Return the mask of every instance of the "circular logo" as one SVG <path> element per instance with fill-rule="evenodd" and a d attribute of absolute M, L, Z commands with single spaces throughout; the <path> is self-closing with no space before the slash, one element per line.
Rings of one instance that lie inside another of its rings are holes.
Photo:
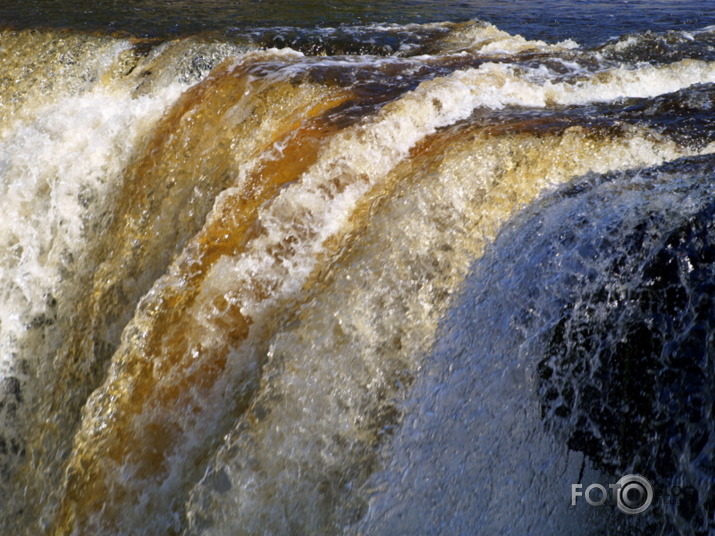
<path fill-rule="evenodd" d="M 649 481 L 645 478 L 639 475 L 630 474 L 622 477 L 616 484 L 616 497 L 617 507 L 623 512 L 627 514 L 639 514 L 648 509 L 653 500 L 653 488 Z"/>

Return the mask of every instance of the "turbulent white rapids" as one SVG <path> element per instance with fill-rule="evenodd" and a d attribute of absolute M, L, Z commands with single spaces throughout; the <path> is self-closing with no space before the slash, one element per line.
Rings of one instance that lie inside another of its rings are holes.
<path fill-rule="evenodd" d="M 596 338 L 614 329 L 606 320 L 622 299 L 599 301 L 597 287 L 639 300 L 636 288 L 656 286 L 658 247 L 691 237 L 708 242 L 715 144 L 715 37 L 713 29 L 668 37 L 646 62 L 641 49 L 654 36 L 629 36 L 588 50 L 571 41 L 552 44 L 526 40 L 482 23 L 355 27 L 355 41 L 365 32 L 406 39 L 392 55 L 351 55 L 351 42 L 331 57 L 243 42 L 194 37 L 162 42 L 49 31 L 0 31 L 0 208 L 0 489 L 2 534 L 468 534 L 565 534 L 621 530 L 648 532 L 660 525 L 682 534 L 705 534 L 714 528 L 713 468 L 701 459 L 715 448 L 712 430 L 695 441 L 696 415 L 686 428 L 643 428 L 672 450 L 612 452 L 587 445 L 583 422 L 590 421 L 593 441 L 611 440 L 602 417 L 583 405 L 586 378 L 572 361 L 587 353 L 594 372 L 616 366 Z M 624 521 L 611 511 L 569 507 L 570 483 L 589 478 L 605 482 L 618 472 L 638 469 L 664 485 L 676 482 L 698 490 L 690 506 L 660 504 L 645 516 Z M 632 229 L 648 228 L 627 281 L 618 267 Z M 708 345 L 688 352 L 692 366 L 706 369 L 713 358 Z M 668 332 L 663 357 L 701 317 Z M 699 405 L 713 403 L 711 388 L 700 386 Z M 677 366 L 665 360 L 656 378 L 668 377 Z M 702 280 L 680 277 L 687 292 Z M 644 307 L 642 325 L 656 325 Z M 583 320 L 579 306 L 594 302 Z M 576 227 L 584 237 L 563 238 Z M 652 415 L 667 411 L 654 401 Z"/>

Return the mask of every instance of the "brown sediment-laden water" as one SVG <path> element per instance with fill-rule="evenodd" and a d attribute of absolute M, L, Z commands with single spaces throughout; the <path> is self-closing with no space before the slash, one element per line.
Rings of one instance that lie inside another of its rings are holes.
<path fill-rule="evenodd" d="M 0 33 L 0 533 L 68 535 L 253 534 L 650 534 L 707 534 L 715 529 L 715 315 L 715 28 L 632 33 L 587 46 L 574 39 L 533 40 L 483 21 L 302 28 L 245 28 L 185 35 L 135 35 L 15 24 Z M 571 505 L 573 483 L 614 482 L 627 473 L 641 473 L 656 486 L 653 507 L 630 517 L 610 506 Z"/>

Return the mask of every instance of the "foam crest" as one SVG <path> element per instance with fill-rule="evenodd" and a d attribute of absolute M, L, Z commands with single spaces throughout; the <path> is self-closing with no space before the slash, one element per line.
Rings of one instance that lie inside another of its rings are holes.
<path fill-rule="evenodd" d="M 645 98 L 673 92 L 697 84 L 715 83 L 715 63 L 692 60 L 682 61 L 657 67 L 644 66 L 634 69 L 622 67 L 608 69 L 589 75 L 583 79 L 571 82 L 555 82 L 550 79 L 551 73 L 545 68 L 529 68 L 499 63 L 486 63 L 475 69 L 459 71 L 454 74 L 454 84 L 463 84 L 459 89 L 464 95 L 463 99 L 473 107 L 480 106 L 495 109 L 500 109 L 509 106 L 542 107 L 558 105 L 575 105 L 631 98 Z"/>
<path fill-rule="evenodd" d="M 480 55 L 513 55 L 523 53 L 555 53 L 567 51 L 578 48 L 578 44 L 571 40 L 551 44 L 538 40 L 529 40 L 519 35 L 510 34 L 489 23 L 468 22 L 451 26 L 449 33 L 439 41 L 437 46 L 440 54 L 450 54 L 467 52 Z"/>

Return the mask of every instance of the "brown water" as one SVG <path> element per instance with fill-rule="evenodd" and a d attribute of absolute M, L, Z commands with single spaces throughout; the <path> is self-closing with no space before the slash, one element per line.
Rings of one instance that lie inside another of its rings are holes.
<path fill-rule="evenodd" d="M 513 523 L 516 532 L 571 533 L 575 530 L 645 530 L 655 522 L 686 534 L 711 528 L 711 473 L 703 460 L 714 439 L 691 441 L 687 457 L 673 434 L 674 470 L 660 472 L 646 457 L 615 459 L 580 443 L 534 408 L 550 407 L 550 391 L 537 382 L 548 348 L 519 342 L 522 327 L 538 339 L 558 324 L 559 313 L 544 313 L 545 324 L 520 324 L 515 318 L 560 304 L 549 285 L 571 269 L 519 254 L 538 242 L 537 238 L 502 238 L 495 248 L 520 268 L 513 281 L 508 262 L 493 273 L 477 267 L 487 247 L 525 207 L 551 207 L 547 199 L 602 195 L 586 186 L 572 194 L 557 188 L 582 180 L 629 185 L 644 173 L 654 208 L 678 206 L 670 187 L 684 183 L 700 196 L 680 212 L 697 214 L 709 191 L 695 188 L 712 177 L 715 40 L 712 29 L 629 36 L 589 49 L 572 40 L 547 43 L 511 34 L 484 22 L 294 31 L 295 48 L 265 48 L 281 36 L 273 32 L 153 39 L 98 35 L 66 30 L 4 30 L 0 35 L 0 169 L 4 222 L 0 227 L 1 318 L 0 329 L 0 461 L 3 534 L 295 534 L 437 532 L 441 519 L 459 506 L 453 533 L 467 533 L 482 525 L 502 534 Z M 609 510 L 567 509 L 572 482 L 584 475 L 608 479 L 608 471 L 651 470 L 650 478 L 696 486 L 699 496 L 689 512 L 662 505 L 628 525 Z M 579 222 L 602 239 L 624 239 L 586 202 L 554 219 Z M 424 407 L 456 378 L 453 366 L 480 381 L 444 402 L 445 413 Z M 494 504 L 472 496 L 497 468 L 515 481 Z M 637 225 L 633 199 L 610 193 L 601 197 L 624 228 Z M 550 259 L 569 258 L 557 224 L 543 231 Z M 510 299 L 482 310 L 465 298 L 476 287 Z M 540 466 L 561 474 L 547 485 L 519 480 Z M 669 207 L 660 234 L 683 223 Z M 519 304 L 526 279 L 541 297 Z M 520 522 L 503 509 L 521 495 Z M 416 471 L 439 487 L 406 484 Z M 423 423 L 440 415 L 431 427 L 451 430 L 434 438 Z M 563 427 L 579 430 L 579 405 Z M 498 463 L 483 456 L 499 440 Z M 627 422 L 628 400 L 612 417 Z M 710 390 L 701 386 L 701 405 L 712 402 Z M 606 281 L 621 281 L 602 268 Z"/>

